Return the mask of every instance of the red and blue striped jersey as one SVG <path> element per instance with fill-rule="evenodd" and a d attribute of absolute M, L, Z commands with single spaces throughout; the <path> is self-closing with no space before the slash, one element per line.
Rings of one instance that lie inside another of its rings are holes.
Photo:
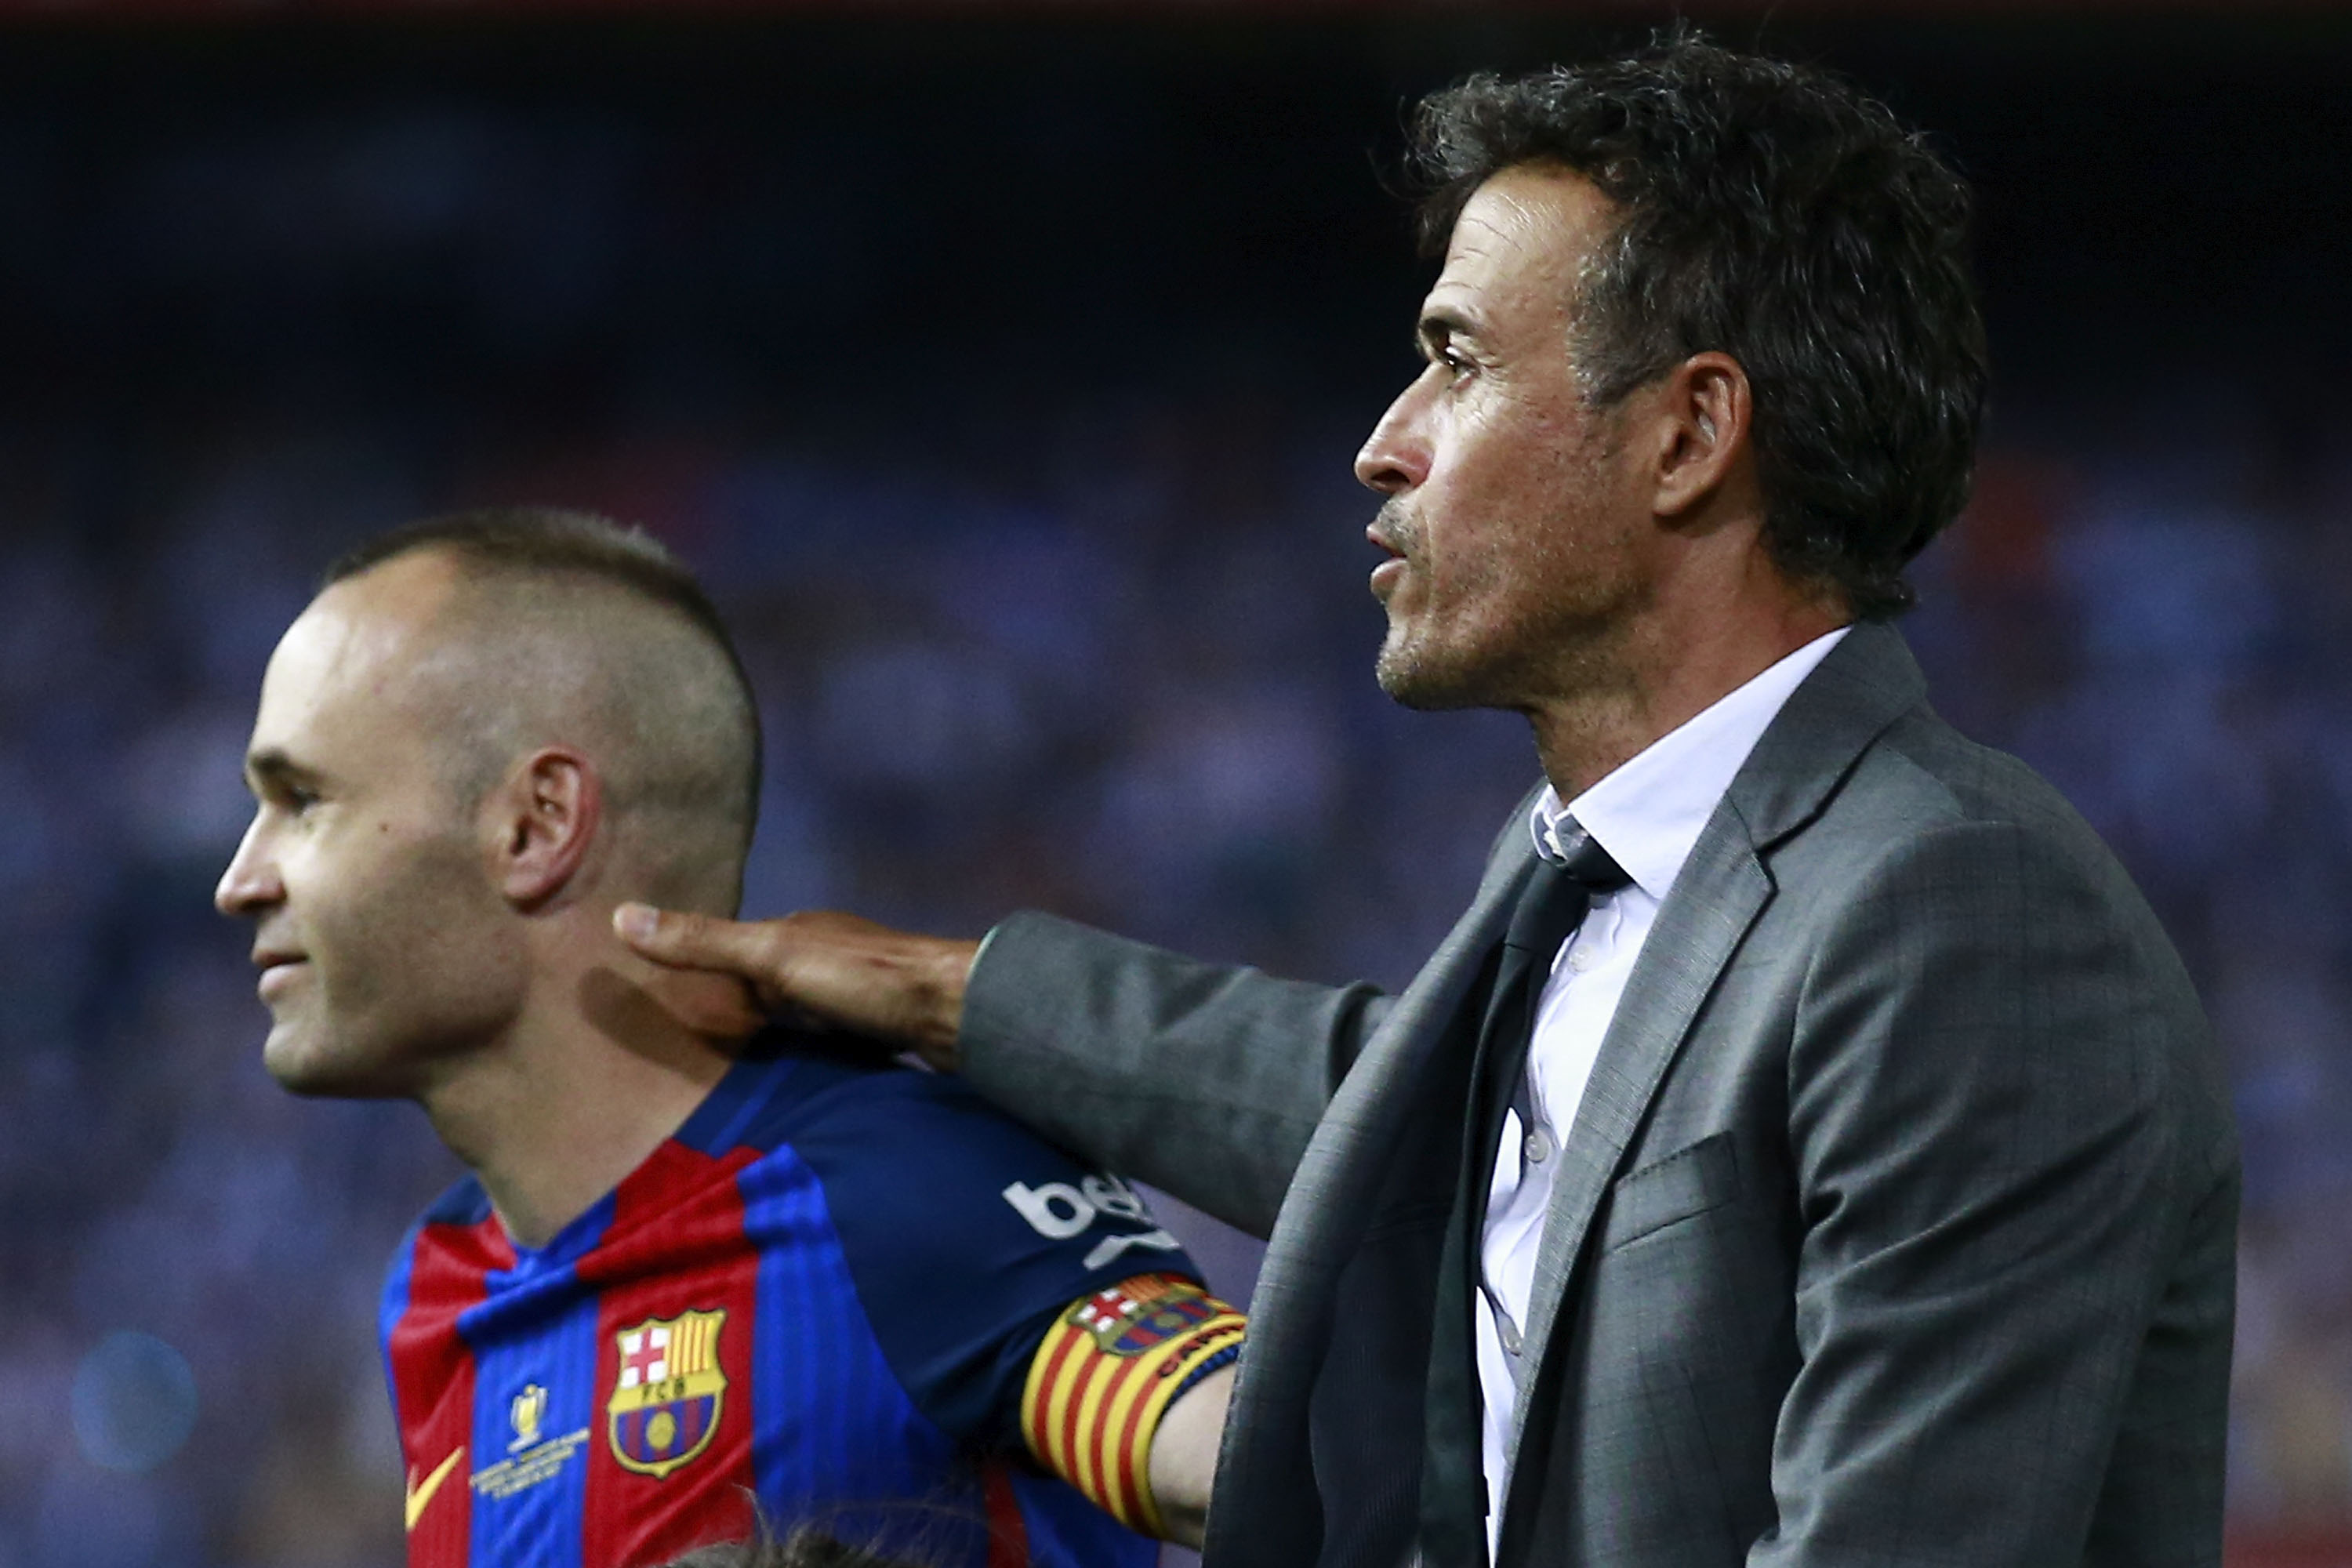
<path fill-rule="evenodd" d="M 748 1534 L 752 1497 L 782 1526 L 812 1520 L 839 1537 L 945 1565 L 1150 1565 L 1157 1550 L 1025 1460 L 1017 1419 L 1028 1364 L 1059 1313 L 1076 1300 L 1144 1272 L 1194 1272 L 1125 1184 L 1086 1169 L 991 1109 L 952 1077 L 855 1067 L 787 1046 L 739 1062 L 679 1131 L 603 1200 L 537 1251 L 513 1246 L 477 1181 L 464 1180 L 425 1214 L 394 1257 L 380 1321 L 407 1473 L 410 1568 L 648 1568 L 697 1545 Z"/>

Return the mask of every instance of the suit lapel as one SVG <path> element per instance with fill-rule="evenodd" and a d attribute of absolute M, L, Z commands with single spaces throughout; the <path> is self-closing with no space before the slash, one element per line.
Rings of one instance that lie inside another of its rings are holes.
<path fill-rule="evenodd" d="M 1538 1253 L 1525 1332 L 1526 1343 L 1542 1348 L 1522 1384 L 1523 1393 L 1534 1391 L 1540 1379 L 1540 1363 L 1594 1214 L 1694 1017 L 1739 942 L 1770 897 L 1771 884 L 1737 816 L 1719 809 L 1685 864 L 1645 942 L 1603 1042 L 1568 1136 L 1564 1140 Z M 1514 1412 L 1513 1450 L 1517 1448 L 1531 1401 L 1522 1396 Z"/>
<path fill-rule="evenodd" d="M 1217 1562 L 1312 1560 L 1315 1547 L 1269 1537 L 1278 1522 L 1297 1513 L 1297 1487 L 1306 1481 L 1289 1462 L 1302 1456 L 1307 1403 L 1328 1336 L 1333 1284 L 1359 1246 L 1407 1120 L 1427 1111 L 1424 1074 L 1491 951 L 1501 940 L 1535 858 L 1525 818 L 1532 794 L 1497 840 L 1474 902 L 1387 1014 L 1342 1081 L 1310 1141 L 1276 1218 L 1252 1300 L 1252 1353 L 1244 1359 L 1220 1452 L 1214 1488 L 1220 1509 L 1213 1515 L 1203 1555 Z"/>
<path fill-rule="evenodd" d="M 1651 930 L 1621 999 L 1562 1149 L 1531 1289 L 1526 1342 L 1538 1348 L 1515 1409 L 1511 1452 L 1517 1455 L 1552 1348 L 1552 1333 L 1582 1254 L 1594 1215 L 1700 1008 L 1774 890 L 1762 854 L 1815 816 L 1866 745 L 1924 695 L 1924 681 L 1898 634 L 1885 625 L 1858 624 L 1790 699 L 1752 752 L 1703 831 Z M 1510 1492 L 1521 1496 L 1520 1467 L 1514 1463 Z"/>

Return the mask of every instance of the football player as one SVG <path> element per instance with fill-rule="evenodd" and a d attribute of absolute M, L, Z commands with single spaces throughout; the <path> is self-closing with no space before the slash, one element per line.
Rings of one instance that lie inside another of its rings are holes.
<path fill-rule="evenodd" d="M 755 1501 L 773 1518 L 839 1521 L 857 1538 L 939 1564 L 1150 1564 L 1155 1535 L 1197 1541 L 1243 1320 L 1206 1292 L 1176 1243 L 1118 1178 L 1085 1169 L 983 1105 L 954 1079 L 832 1054 L 819 1039 L 751 1029 L 733 992 L 640 961 L 611 935 L 611 911 L 624 900 L 731 914 L 752 829 L 761 746 L 753 698 L 726 631 L 693 577 L 646 535 L 592 517 L 530 510 L 466 514 L 397 530 L 340 563 L 269 661 L 245 770 L 257 810 L 216 891 L 219 908 L 253 922 L 270 1073 L 297 1094 L 411 1097 L 470 1172 L 400 1244 L 382 1300 L 381 1330 L 404 1458 L 411 1568 L 629 1568 L 750 1532 Z"/>

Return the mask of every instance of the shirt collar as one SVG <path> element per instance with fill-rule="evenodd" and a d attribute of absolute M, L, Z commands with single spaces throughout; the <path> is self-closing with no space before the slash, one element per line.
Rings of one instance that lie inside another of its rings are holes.
<path fill-rule="evenodd" d="M 1538 853 L 1558 859 L 1556 832 L 1563 817 L 1572 816 L 1651 898 L 1662 902 L 1733 779 L 1782 705 L 1850 628 L 1839 627 L 1793 651 L 1644 749 L 1563 807 L 1553 787 L 1546 785 L 1529 819 Z"/>

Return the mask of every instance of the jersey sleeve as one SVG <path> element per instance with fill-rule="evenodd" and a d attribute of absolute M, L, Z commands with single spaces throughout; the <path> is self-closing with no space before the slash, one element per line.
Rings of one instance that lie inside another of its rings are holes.
<path fill-rule="evenodd" d="M 1022 1400 L 1040 1343 L 1074 1306 L 1142 1273 L 1196 1281 L 1198 1270 L 1131 1187 L 1116 1176 L 1087 1169 L 987 1105 L 956 1079 L 901 1070 L 874 1074 L 834 1090 L 791 1133 L 792 1150 L 817 1176 L 865 1315 L 895 1376 L 922 1415 L 956 1439 L 1006 1447 L 1019 1442 Z"/>

